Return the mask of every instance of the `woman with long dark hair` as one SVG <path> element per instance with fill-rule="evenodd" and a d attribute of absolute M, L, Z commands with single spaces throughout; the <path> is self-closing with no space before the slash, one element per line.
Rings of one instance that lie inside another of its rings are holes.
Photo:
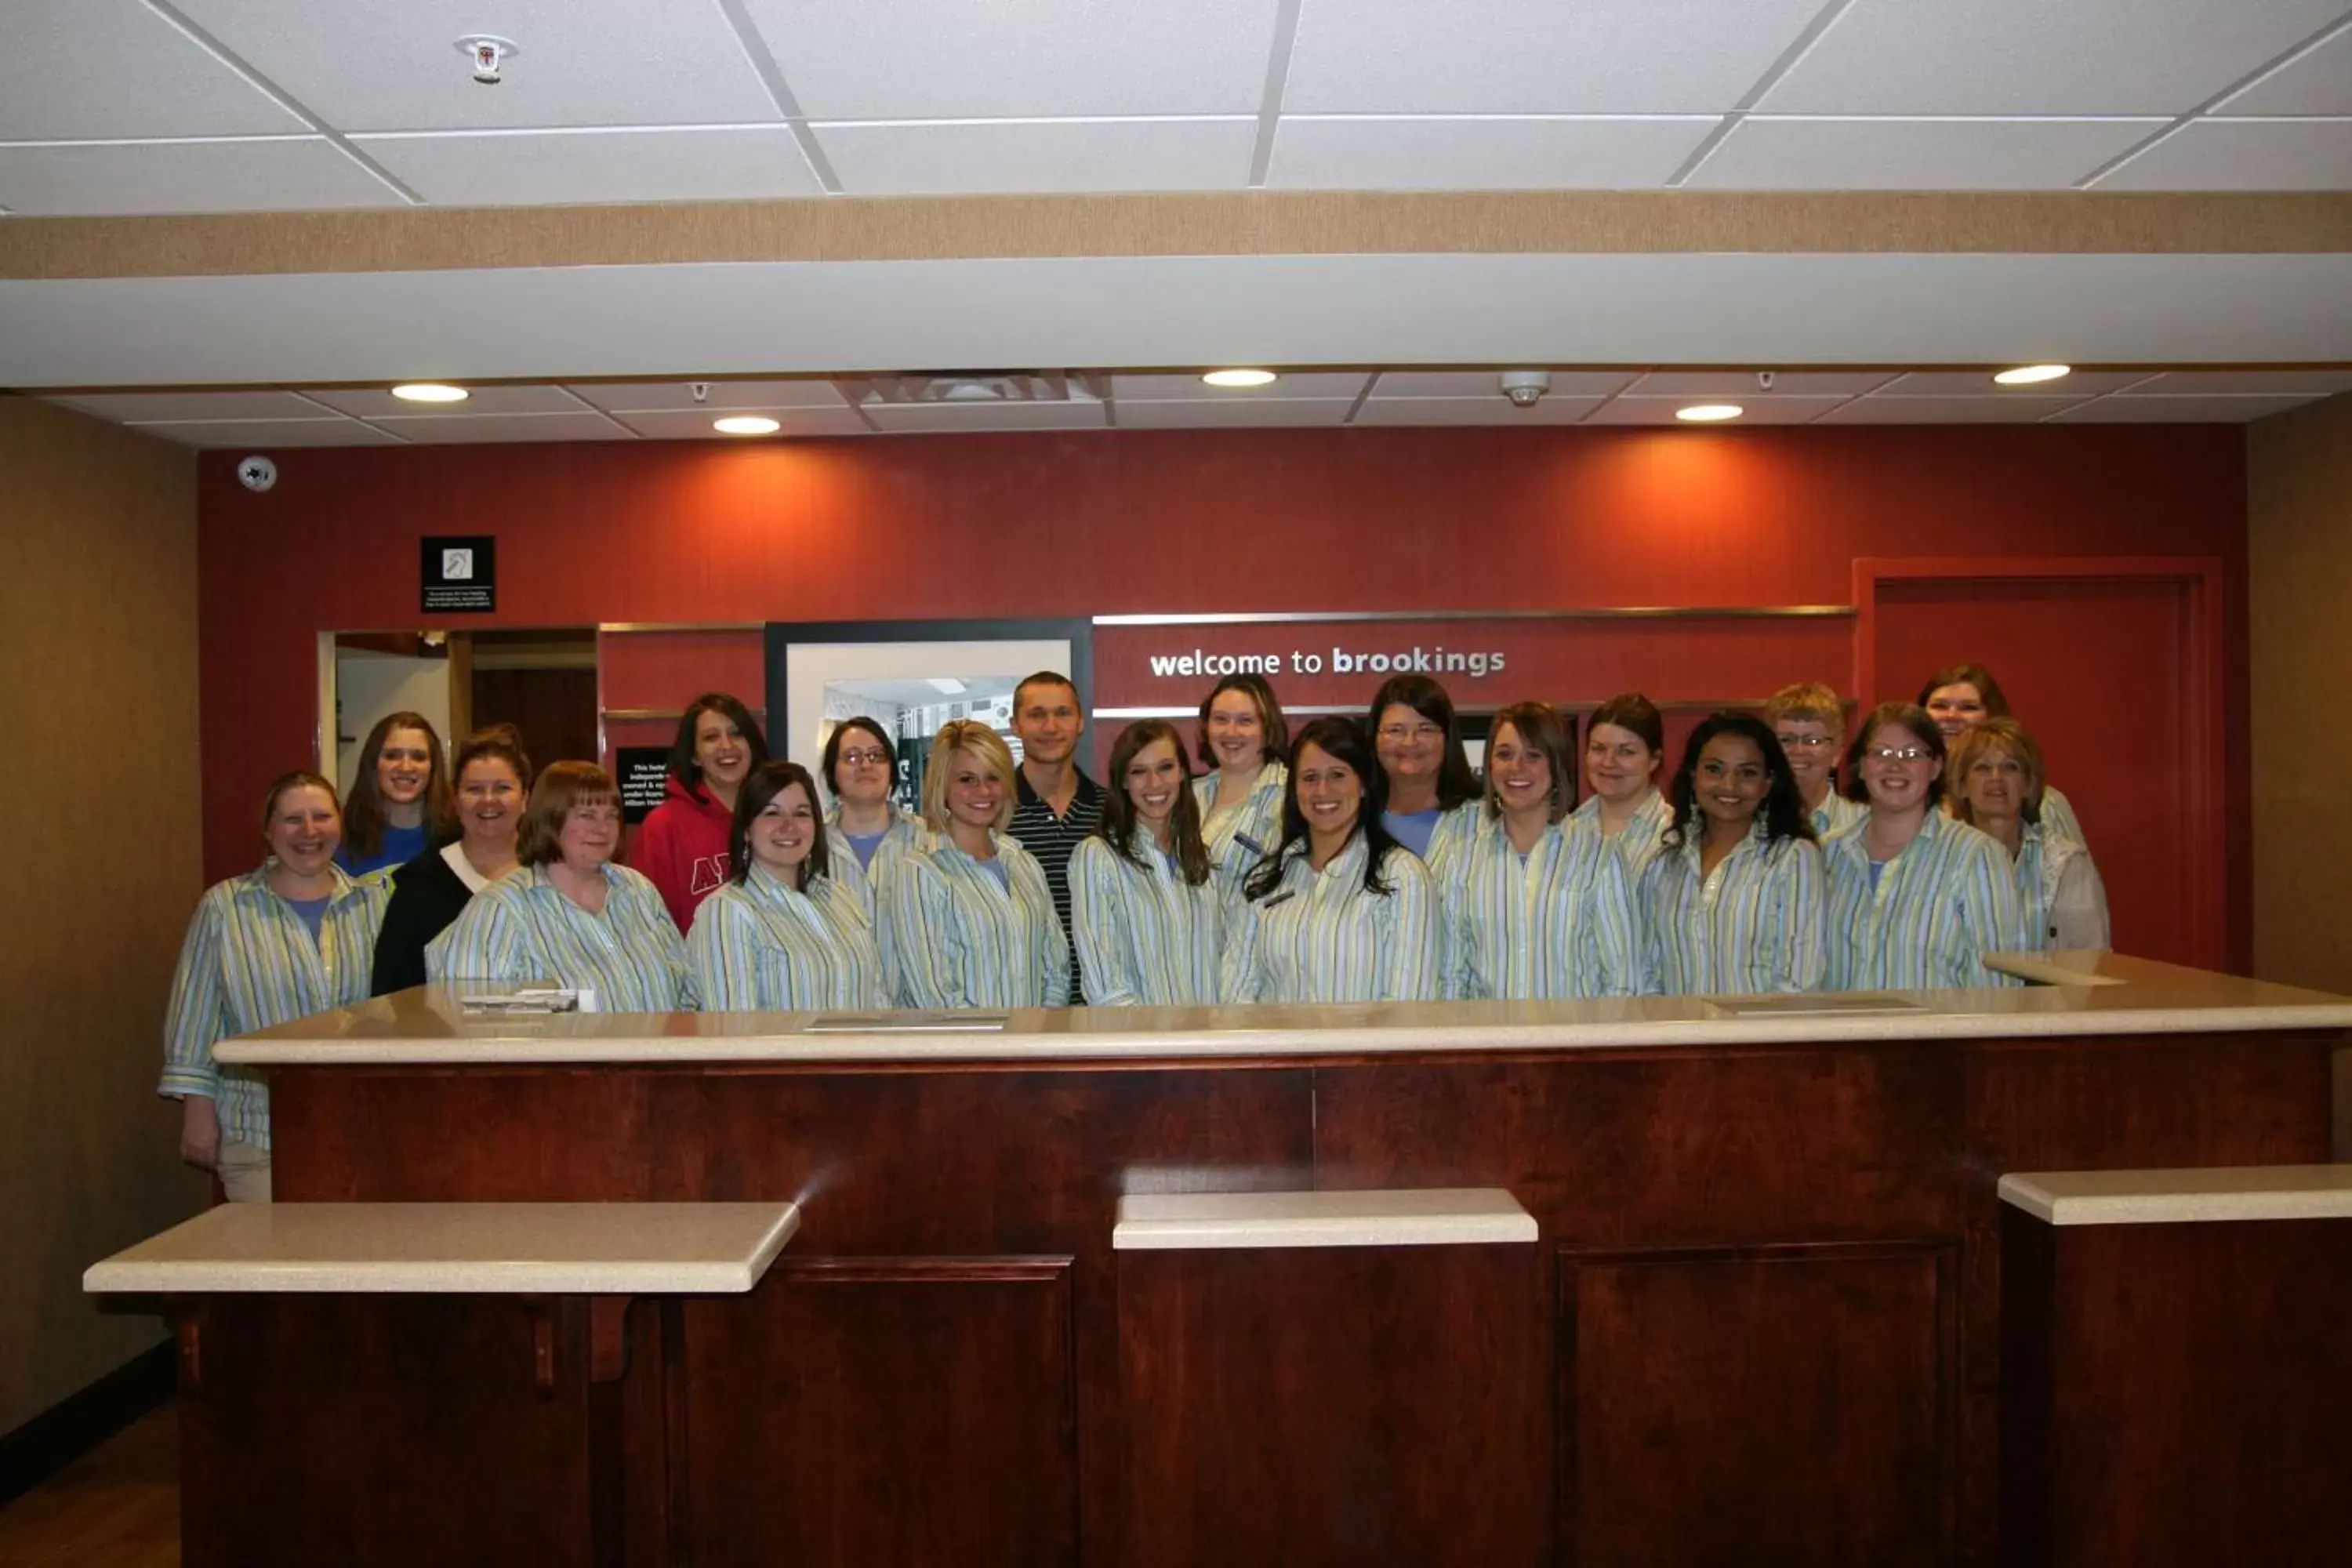
<path fill-rule="evenodd" d="M 730 878 L 730 847 L 738 792 L 751 769 L 767 761 L 770 755 L 759 722 L 739 698 L 711 691 L 696 698 L 682 715 L 667 761 L 665 800 L 645 818 L 630 848 L 630 862 L 656 889 L 680 933 L 690 931 L 698 904 Z"/>
<path fill-rule="evenodd" d="M 1993 838 L 1939 810 L 1947 758 L 1943 733 L 1927 712 L 1916 705 L 1891 701 L 1874 710 L 1858 728 L 1842 771 L 1847 794 L 1869 806 L 1865 817 L 1832 838 L 1825 853 L 1828 872 L 1827 984 L 1833 990 L 2003 985 L 2017 983 L 1984 965 L 1987 952 L 2041 947 L 2025 933 L 2008 858 Z"/>
<path fill-rule="evenodd" d="M 887 989 L 867 894 L 840 873 L 856 865 L 854 857 L 839 857 L 818 811 L 815 781 L 798 763 L 772 760 L 751 770 L 738 794 L 730 843 L 730 875 L 727 883 L 703 901 L 686 943 L 688 961 L 704 1010 L 867 1009 L 888 1005 Z"/>
<path fill-rule="evenodd" d="M 372 992 L 380 995 L 426 983 L 425 947 L 460 916 L 472 897 L 520 868 L 518 843 L 532 776 L 531 763 L 514 728 L 499 724 L 466 738 L 455 754 L 459 835 L 439 849 L 416 858 L 394 873 L 391 897 L 375 946 Z"/>
<path fill-rule="evenodd" d="M 1110 753 L 1102 820 L 1095 833 L 1075 847 L 1069 870 L 1073 921 L 1087 1005 L 1188 1005 L 1216 1002 L 1223 945 L 1224 901 L 1213 884 L 1210 854 L 1202 837 L 1197 803 L 1186 781 L 1181 736 L 1169 721 L 1153 719 L 1132 723 L 1121 732 Z"/>
<path fill-rule="evenodd" d="M 1664 994 L 1801 992 L 1820 988 L 1825 971 L 1823 866 L 1800 784 L 1770 726 L 1746 714 L 1717 713 L 1696 727 L 1670 787 L 1673 818 L 1639 885 L 1647 970 Z"/>
<path fill-rule="evenodd" d="M 362 747 L 341 810 L 343 831 L 336 863 L 352 877 L 383 877 L 449 838 L 456 830 L 454 805 L 440 739 L 425 717 L 404 710 L 384 717 L 371 729 Z"/>
<path fill-rule="evenodd" d="M 1354 721 L 1334 716 L 1307 723 L 1293 740 L 1282 838 L 1273 853 L 1248 875 L 1226 950 L 1221 989 L 1228 1001 L 1329 1003 L 1436 1000 L 1444 995 L 1436 947 L 1434 898 L 1426 868 L 1419 858 L 1391 838 L 1381 821 L 1385 779 L 1364 731 Z"/>
<path fill-rule="evenodd" d="M 1284 761 L 1288 746 L 1288 726 L 1276 694 L 1262 675 L 1239 673 L 1221 678 L 1202 702 L 1199 719 L 1199 758 L 1208 771 L 1194 779 L 1192 785 L 1213 871 L 1222 888 L 1231 890 L 1270 851 L 1280 834 L 1287 773 Z"/>
<path fill-rule="evenodd" d="M 1480 782 L 1469 764 L 1454 706 L 1444 687 L 1430 677 L 1410 674 L 1391 677 L 1377 691 L 1366 717 L 1383 781 L 1382 826 L 1392 839 L 1430 863 L 1451 838 L 1468 836 L 1476 827 Z"/>
<path fill-rule="evenodd" d="M 1458 998 L 1556 999 L 1633 994 L 1641 987 L 1633 901 L 1622 860 L 1598 835 L 1566 821 L 1573 770 L 1566 723 L 1549 704 L 1523 701 L 1496 714 L 1486 747 L 1486 801 L 1476 830 L 1440 848 L 1431 874 L 1440 891 L 1447 994 Z"/>

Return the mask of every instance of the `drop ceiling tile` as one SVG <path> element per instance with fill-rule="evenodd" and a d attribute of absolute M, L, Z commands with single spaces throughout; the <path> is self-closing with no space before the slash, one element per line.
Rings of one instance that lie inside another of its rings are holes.
<path fill-rule="evenodd" d="M 749 122 L 778 119 L 778 110 L 718 5 L 701 0 L 319 0 L 294 5 L 255 4 L 253 0 L 176 0 L 184 14 L 329 123 L 344 132 Z M 476 33 L 497 33 L 521 47 L 496 87 L 477 84 L 455 41 Z"/>
<path fill-rule="evenodd" d="M 1895 397 L 1948 396 L 1953 397 L 2013 396 L 2018 395 L 2079 399 L 2134 386 L 2149 379 L 2151 372 L 2145 370 L 2098 373 L 2075 372 L 2053 383 L 2044 383 L 2020 388 L 2005 388 L 1993 382 L 1990 369 L 1956 372 L 1912 372 L 1883 386 L 1875 395 Z"/>
<path fill-rule="evenodd" d="M 730 437 L 712 429 L 713 421 L 721 416 L 719 410 L 646 410 L 616 414 L 614 417 L 637 434 L 651 438 L 770 439 L 866 436 L 873 429 L 845 405 L 829 409 L 775 406 L 764 408 L 745 407 L 729 412 L 761 412 L 778 420 L 783 428 L 777 436 L 767 437 Z"/>
<path fill-rule="evenodd" d="M 2175 115 L 2186 112 L 2318 31 L 2342 15 L 2341 0 L 1856 0 L 1755 107 L 1764 114 L 1975 115 Z"/>
<path fill-rule="evenodd" d="M 2262 115 L 2352 115 L 2352 26 L 2347 26 L 2311 49 L 2288 61 L 2220 106 L 2213 113 L 2222 116 Z"/>
<path fill-rule="evenodd" d="M 813 119 L 908 121 L 988 118 L 1257 114 L 1265 93 L 1277 0 L 1035 0 L 912 6 L 862 0 L 745 0 L 744 4 L 806 114 Z"/>
<path fill-rule="evenodd" d="M 2086 404 L 2056 416 L 2057 423 L 2243 423 L 2305 405 L 2315 399 L 2306 395 L 2162 396 L 2120 395 Z"/>
<path fill-rule="evenodd" d="M 657 382 L 572 384 L 568 390 L 592 405 L 611 411 L 702 411 L 770 409 L 841 410 L 848 405 L 831 381 L 797 379 L 737 381 L 711 380 L 704 383 L 708 389 L 705 400 L 698 404 L 692 394 L 690 379 Z"/>
<path fill-rule="evenodd" d="M 1436 189 L 1645 188 L 1663 185 L 1720 121 L 1718 116 L 1651 119 L 1518 117 L 1316 118 L 1286 114 L 1279 121 L 1266 179 L 1268 187 L 1297 189 Z"/>
<path fill-rule="evenodd" d="M 574 414 L 582 412 L 582 405 L 562 387 L 543 384 L 497 384 L 470 386 L 468 399 L 458 405 L 425 405 L 394 398 L 387 387 L 357 387 L 306 389 L 306 395 L 346 414 L 368 419 L 423 416 L 457 418 L 513 415 Z M 429 376 L 420 374 L 413 379 L 430 380 Z"/>
<path fill-rule="evenodd" d="M 1344 424 L 1355 400 L 1351 397 L 1334 398 L 1246 399 L 1220 404 L 1190 399 L 1171 401 L 1121 400 L 1117 405 L 1118 426 L 1126 429 L 1207 428 L 1337 427 Z"/>
<path fill-rule="evenodd" d="M 1997 396 L 1960 396 L 1869 397 L 1840 406 L 1822 417 L 1822 424 L 1960 424 L 2034 422 L 2085 401 L 2080 396 L 2015 395 Z"/>
<path fill-rule="evenodd" d="M 1094 402 L 1063 403 L 1013 402 L 969 404 L 867 404 L 864 411 L 884 433 L 940 433 L 1053 429 L 1097 429 L 1108 427 L 1104 405 Z"/>
<path fill-rule="evenodd" d="M 1518 408 L 1499 396 L 1456 398 L 1405 398 L 1368 400 L 1353 422 L 1358 426 L 1539 426 L 1578 424 L 1601 405 L 1601 398 L 1565 396 L 1554 393 L 1530 407 Z"/>
<path fill-rule="evenodd" d="M 2168 123 L 2161 118 L 2087 120 L 1888 119 L 1772 119 L 1751 117 L 1741 121 L 1685 183 L 1689 188 L 1764 190 L 2053 190 L 2065 188 Z"/>
<path fill-rule="evenodd" d="M 2352 390 L 2352 369 L 2303 370 L 2224 370 L 2172 372 L 2160 374 L 2132 389 L 2133 395 L 2256 395 L 2324 396 Z"/>
<path fill-rule="evenodd" d="M 330 411 L 293 393 L 272 390 L 238 390 L 128 393 L 62 395 L 49 400 L 116 422 L 203 421 L 260 419 L 311 420 L 328 417 Z"/>
<path fill-rule="evenodd" d="M 632 433 L 604 415 L 586 411 L 567 413 L 505 415 L 443 415 L 383 416 L 373 422 L 408 440 L 426 444 L 583 441 L 633 438 Z"/>
<path fill-rule="evenodd" d="M 2352 190 L 2352 119 L 2299 121 L 2210 120 L 2191 122 L 2098 183 L 2101 191 L 2156 190 L 2215 191 Z"/>
<path fill-rule="evenodd" d="M 1664 371 L 1647 374 L 1625 390 L 1636 397 L 1713 398 L 1732 401 L 1750 401 L 1780 396 L 1842 397 L 1864 394 L 1885 384 L 1895 374 L 1887 371 L 1832 372 L 1776 371 L 1773 388 L 1769 394 L 1759 387 L 1756 370 Z"/>
<path fill-rule="evenodd" d="M 187 214 L 405 205 L 403 198 L 321 137 L 181 142 L 75 143 L 0 147 L 0 205 L 25 216 Z"/>
<path fill-rule="evenodd" d="M 1114 374 L 1110 379 L 1113 396 L 1121 401 L 1205 401 L 1227 403 L 1298 399 L 1339 398 L 1351 401 L 1360 394 L 1370 373 L 1358 372 L 1281 374 L 1276 382 L 1256 388 L 1220 388 L 1208 385 L 1195 374 Z"/>
<path fill-rule="evenodd" d="M 263 452 L 290 447 L 388 446 L 400 444 L 395 437 L 352 420 L 339 417 L 295 420 L 241 420 L 142 422 L 127 426 L 141 433 L 198 447 L 236 448 Z"/>
<path fill-rule="evenodd" d="M 818 124 L 816 136 L 847 195 L 855 195 L 1213 190 L 1246 188 L 1256 131 L 1254 119 L 1121 121 L 1003 121 L 968 122 Z"/>
<path fill-rule="evenodd" d="M 1422 0 L 1307 0 L 1301 14 L 1283 102 L 1289 111 L 1320 113 L 1725 113 L 1798 37 L 1821 7 L 1821 0 L 1463 0 L 1435 7 Z"/>
<path fill-rule="evenodd" d="M 1805 424 L 1844 402 L 1840 397 L 1788 395 L 1778 393 L 1733 400 L 1746 410 L 1739 419 L 1701 426 L 1679 420 L 1675 412 L 1695 400 L 1688 397 L 1641 397 L 1621 396 L 1597 409 L 1585 423 L 1592 425 L 1663 425 L 1698 428 L 1735 428 L 1742 426 Z"/>
<path fill-rule="evenodd" d="M 0 141 L 139 138 L 299 132 L 309 128 L 156 12 L 127 0 L 8 0 L 5 15 L 5 47 L 0 47 Z"/>
<path fill-rule="evenodd" d="M 558 132 L 362 135 L 353 141 L 431 203 L 456 205 L 579 205 L 804 197 L 824 193 L 790 129 L 777 126 L 691 127 Z"/>
<path fill-rule="evenodd" d="M 1497 381 L 1506 366 L 1491 370 L 1466 372 L 1381 371 L 1370 395 L 1375 402 L 1398 397 L 1491 397 L 1502 401 Z M 1639 373 L 1628 371 L 1551 371 L 1551 396 L 1604 398 L 1626 388 Z"/>

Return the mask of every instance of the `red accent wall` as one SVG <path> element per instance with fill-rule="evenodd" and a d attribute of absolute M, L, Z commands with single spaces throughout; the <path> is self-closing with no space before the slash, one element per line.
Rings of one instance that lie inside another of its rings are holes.
<path fill-rule="evenodd" d="M 1852 603 L 1857 557 L 2218 556 L 2228 597 L 2222 721 L 2230 756 L 2245 752 L 2245 438 L 2237 427 L 2028 426 L 1711 430 L 1446 429 L 917 437 L 744 445 L 623 443 L 285 452 L 276 489 L 256 496 L 236 483 L 233 451 L 203 461 L 201 615 L 206 873 L 219 878 L 253 862 L 252 806 L 270 775 L 311 757 L 316 632 L 331 629 L 1268 610 L 1478 609 Z M 500 612 L 493 617 L 425 617 L 417 613 L 418 537 L 478 531 L 498 535 Z M 2112 670 L 2116 701 L 2129 705 L 2133 652 L 2059 630 L 2032 651 Z M 2243 961 L 2244 764 L 2231 764 L 2227 816 L 2233 961 Z M 1717 696 L 1748 695 L 1811 672 L 1726 668 Z M 2019 685 L 1998 646 L 1958 647 Z M 2063 724 L 2063 715 L 2025 714 L 2038 731 Z"/>

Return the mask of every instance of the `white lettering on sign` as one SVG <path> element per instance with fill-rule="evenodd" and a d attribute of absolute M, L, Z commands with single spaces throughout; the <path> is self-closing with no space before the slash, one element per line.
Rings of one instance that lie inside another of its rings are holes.
<path fill-rule="evenodd" d="M 1360 650 L 1335 647 L 1330 650 L 1328 669 L 1334 674 L 1456 674 L 1475 679 L 1503 672 L 1506 667 L 1507 654 L 1494 650 L 1452 650 L 1441 646 L 1430 648 L 1417 645 L 1398 650 Z M 1188 652 L 1149 655 L 1150 668 L 1154 678 L 1219 677 L 1239 674 L 1321 673 L 1326 668 L 1323 654 L 1304 650 L 1234 654 L 1212 653 L 1197 647 Z"/>

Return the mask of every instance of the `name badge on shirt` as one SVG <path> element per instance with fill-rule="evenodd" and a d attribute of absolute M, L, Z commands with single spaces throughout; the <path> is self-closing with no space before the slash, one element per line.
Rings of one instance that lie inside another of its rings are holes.
<path fill-rule="evenodd" d="M 1235 832 L 1234 840 L 1256 856 L 1264 858 L 1268 852 L 1265 847 L 1245 833 Z"/>
<path fill-rule="evenodd" d="M 1297 892 L 1293 889 L 1285 889 L 1265 900 L 1260 905 L 1261 910 L 1269 910 L 1295 897 Z"/>

